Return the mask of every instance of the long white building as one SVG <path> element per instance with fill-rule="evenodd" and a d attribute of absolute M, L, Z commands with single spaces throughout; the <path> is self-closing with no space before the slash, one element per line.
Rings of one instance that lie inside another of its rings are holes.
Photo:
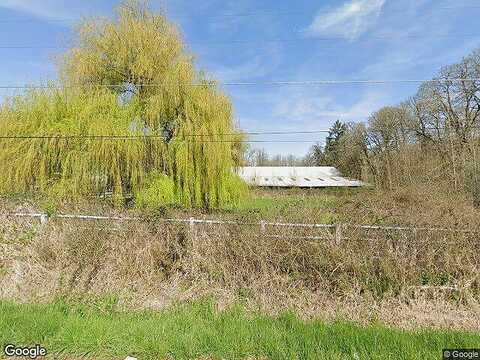
<path fill-rule="evenodd" d="M 337 169 L 333 167 L 322 166 L 316 167 L 299 167 L 277 166 L 267 166 L 265 167 L 242 167 L 238 169 L 238 174 L 244 181 L 253 186 L 266 187 L 297 187 L 310 188 L 333 187 L 359 187 L 364 185 L 361 181 L 350 179 L 343 177 Z"/>

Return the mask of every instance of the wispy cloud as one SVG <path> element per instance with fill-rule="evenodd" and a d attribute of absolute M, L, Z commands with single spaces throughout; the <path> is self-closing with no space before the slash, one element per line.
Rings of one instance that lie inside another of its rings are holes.
<path fill-rule="evenodd" d="M 246 62 L 236 66 L 219 66 L 214 69 L 213 73 L 217 79 L 222 82 L 235 81 L 244 81 L 247 79 L 262 77 L 272 72 L 260 57 L 256 57 Z"/>
<path fill-rule="evenodd" d="M 292 93 L 288 98 L 278 99 L 278 103 L 273 107 L 273 118 L 286 119 L 297 122 L 297 126 L 313 127 L 315 128 L 328 126 L 334 121 L 338 119 L 346 122 L 355 121 L 364 121 L 374 111 L 386 103 L 388 103 L 389 97 L 380 91 L 371 90 L 367 90 L 355 101 L 348 104 L 343 103 L 341 99 L 334 96 L 317 94 L 309 96 L 305 93 L 300 95 Z"/>
<path fill-rule="evenodd" d="M 0 7 L 16 11 L 23 12 L 27 13 L 40 18 L 53 19 L 71 18 L 74 14 L 69 10 L 69 6 L 63 2 L 52 0 L 45 0 L 41 1 L 35 0 L 0 0 Z"/>
<path fill-rule="evenodd" d="M 269 46 L 263 53 L 259 53 L 250 56 L 251 51 L 244 54 L 240 60 L 244 60 L 238 63 L 220 66 L 212 66 L 214 77 L 223 82 L 234 81 L 243 81 L 267 77 L 276 72 L 281 62 L 283 55 L 282 47 L 274 46 Z"/>
<path fill-rule="evenodd" d="M 314 35 L 336 35 L 352 39 L 357 37 L 362 33 L 368 30 L 373 24 L 380 12 L 386 0 L 352 0 L 336 8 L 329 11 L 322 9 L 307 29 L 307 33 Z"/>

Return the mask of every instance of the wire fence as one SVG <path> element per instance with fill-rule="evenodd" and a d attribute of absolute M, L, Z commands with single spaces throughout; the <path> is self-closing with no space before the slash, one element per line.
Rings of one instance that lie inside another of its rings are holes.
<path fill-rule="evenodd" d="M 380 231 L 383 235 L 388 234 L 387 238 L 392 238 L 392 232 L 400 235 L 406 239 L 418 237 L 420 232 L 427 233 L 447 233 L 468 236 L 480 241 L 480 230 L 460 228 L 430 227 L 390 226 L 344 223 L 327 224 L 321 223 L 308 223 L 276 222 L 263 220 L 250 222 L 222 219 L 176 218 L 153 218 L 72 214 L 60 214 L 50 215 L 43 213 L 2 213 L 0 217 L 25 218 L 37 219 L 43 226 L 55 219 L 63 220 L 94 221 L 105 221 L 118 223 L 127 222 L 139 222 L 148 221 L 156 223 L 186 224 L 193 233 L 198 225 L 221 225 L 252 226 L 257 228 L 256 236 L 263 237 L 286 239 L 321 240 L 329 240 L 339 244 L 354 234 L 369 240 L 379 240 L 376 235 Z M 121 230 L 117 227 L 106 227 L 107 230 Z M 308 230 L 317 230 L 315 234 L 307 233 Z M 284 231 L 286 228 L 293 229 L 293 232 Z M 272 233 L 273 228 L 281 231 Z"/>

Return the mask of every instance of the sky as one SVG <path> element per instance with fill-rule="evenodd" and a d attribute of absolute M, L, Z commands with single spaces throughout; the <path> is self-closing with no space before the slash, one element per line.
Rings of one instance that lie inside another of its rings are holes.
<path fill-rule="evenodd" d="M 178 25 L 190 52 L 194 54 L 197 67 L 223 83 L 254 82 L 251 86 L 222 86 L 234 103 L 236 126 L 245 131 L 306 131 L 327 129 L 337 119 L 347 122 L 366 121 L 371 113 L 384 106 L 399 104 L 415 94 L 418 84 L 412 83 L 364 84 L 344 83 L 313 85 L 274 85 L 265 83 L 282 81 L 303 82 L 323 80 L 386 80 L 431 79 L 442 66 L 457 62 L 480 45 L 480 32 L 477 25 L 480 14 L 480 2 L 476 0 L 308 0 L 286 1 L 262 0 L 150 0 L 153 9 L 164 9 L 169 19 Z M 55 56 L 68 47 L 74 37 L 72 27 L 80 18 L 88 16 L 111 16 L 119 1 L 0 0 L 0 51 L 2 62 L 0 69 L 0 86 L 36 84 L 56 78 Z M 304 155 L 314 142 L 324 142 L 324 134 L 250 136 L 253 148 L 265 148 L 270 154 L 287 154 Z M 0 99 L 17 94 L 20 90 L 0 88 Z"/>

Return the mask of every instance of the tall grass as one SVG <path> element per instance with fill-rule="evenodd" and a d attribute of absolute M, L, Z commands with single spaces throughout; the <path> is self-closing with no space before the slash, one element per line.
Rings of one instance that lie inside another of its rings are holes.
<path fill-rule="evenodd" d="M 131 224 L 98 222 L 94 223 L 52 221 L 37 232 L 19 237 L 21 226 L 14 223 L 3 232 L 2 241 L 7 251 L 2 258 L 8 273 L 0 279 L 3 286 L 0 294 L 17 299 L 49 299 L 59 294 L 87 296 L 96 294 L 119 293 L 137 298 L 134 302 L 147 301 L 150 292 L 158 290 L 158 283 L 167 288 L 174 287 L 172 297 L 181 297 L 182 289 L 200 288 L 190 296 L 198 296 L 205 292 L 221 291 L 255 304 L 261 304 L 268 293 L 267 307 L 275 309 L 282 308 L 284 299 L 321 294 L 333 298 L 361 297 L 375 301 L 394 299 L 404 304 L 423 296 L 426 300 L 441 301 L 460 306 L 477 307 L 480 299 L 480 284 L 478 280 L 479 255 L 477 249 L 477 234 L 421 230 L 417 231 L 369 230 L 345 227 L 339 244 L 329 229 L 280 228 L 268 227 L 262 233 L 257 225 L 195 225 L 194 229 L 186 225 L 172 225 L 153 218 L 151 222 L 136 222 Z"/>

